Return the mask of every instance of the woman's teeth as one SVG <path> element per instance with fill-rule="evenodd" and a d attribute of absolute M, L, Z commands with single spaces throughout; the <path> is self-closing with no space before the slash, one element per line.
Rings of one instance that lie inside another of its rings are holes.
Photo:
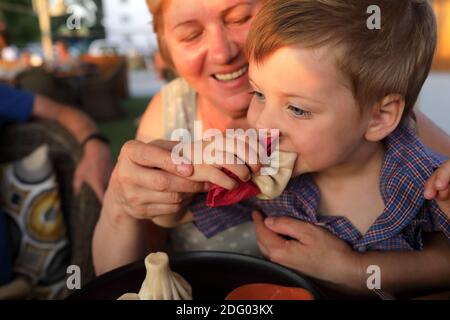
<path fill-rule="evenodd" d="M 215 74 L 214 76 L 217 80 L 222 81 L 229 81 L 234 80 L 242 76 L 247 71 L 248 67 L 249 66 L 244 66 L 244 67 L 232 73 L 224 74 Z"/>

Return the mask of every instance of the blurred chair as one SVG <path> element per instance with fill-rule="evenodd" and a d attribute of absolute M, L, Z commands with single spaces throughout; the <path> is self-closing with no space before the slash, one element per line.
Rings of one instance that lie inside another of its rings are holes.
<path fill-rule="evenodd" d="M 117 91 L 121 98 L 126 98 L 129 96 L 128 83 L 128 67 L 127 58 L 123 56 L 118 55 L 106 56 L 100 56 L 84 55 L 80 57 L 80 61 L 83 63 L 94 65 L 99 74 L 107 76 L 106 75 L 110 73 L 114 70 L 119 66 L 121 67 L 119 74 L 116 79 L 117 79 L 116 87 Z"/>
<path fill-rule="evenodd" d="M 59 79 L 43 68 L 41 67 L 32 67 L 18 74 L 15 80 L 16 88 L 22 89 L 30 91 L 36 94 L 41 94 L 61 103 L 72 105 L 77 105 L 78 101 L 76 89 L 72 87 L 68 81 L 64 81 L 64 79 Z"/>
<path fill-rule="evenodd" d="M 71 250 L 70 264 L 79 266 L 81 270 L 81 281 L 84 285 L 95 277 L 92 260 L 91 245 L 94 227 L 98 219 L 101 206 L 92 190 L 88 187 L 84 186 L 79 196 L 74 195 L 72 189 L 72 179 L 76 165 L 81 158 L 82 152 L 81 147 L 71 134 L 59 125 L 51 122 L 36 122 L 22 124 L 13 124 L 5 126 L 1 129 L 0 142 L 0 163 L 10 162 L 20 159 L 29 154 L 42 144 L 48 144 L 50 148 L 50 155 L 59 186 L 59 190 L 62 211 L 65 219 Z"/>
<path fill-rule="evenodd" d="M 80 84 L 80 93 L 81 109 L 96 120 L 109 120 L 117 118 L 124 115 L 124 111 L 121 107 L 121 101 L 127 93 L 124 93 L 122 84 L 124 75 L 127 71 L 127 65 L 126 61 L 122 61 L 115 66 L 115 67 L 104 74 L 86 79 Z"/>

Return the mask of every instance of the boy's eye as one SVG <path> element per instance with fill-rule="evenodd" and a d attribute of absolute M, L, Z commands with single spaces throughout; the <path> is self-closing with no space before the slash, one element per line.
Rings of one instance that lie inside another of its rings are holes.
<path fill-rule="evenodd" d="M 255 91 L 251 91 L 253 92 L 248 93 L 254 96 L 257 100 L 263 101 L 265 98 L 263 94 L 259 92 Z"/>
<path fill-rule="evenodd" d="M 299 117 L 309 117 L 313 114 L 311 112 L 307 111 L 304 110 L 300 108 L 295 106 L 289 105 L 288 108 L 294 115 L 294 116 Z"/>

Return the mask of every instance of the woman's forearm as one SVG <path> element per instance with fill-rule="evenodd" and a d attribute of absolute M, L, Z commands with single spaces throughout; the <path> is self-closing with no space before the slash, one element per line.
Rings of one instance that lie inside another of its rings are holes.
<path fill-rule="evenodd" d="M 418 295 L 426 294 L 432 292 L 442 291 L 450 289 L 450 247 L 446 238 L 441 234 L 433 234 L 427 236 L 423 251 L 401 252 L 370 252 L 360 255 L 360 263 L 361 271 L 359 275 L 355 275 L 353 286 L 357 291 L 368 291 L 367 282 L 372 273 L 367 273 L 369 266 L 378 266 L 381 273 L 380 283 L 381 289 L 399 296 Z"/>
<path fill-rule="evenodd" d="M 419 136 L 426 145 L 435 151 L 446 156 L 450 157 L 450 136 L 447 134 L 432 121 L 421 112 L 416 110 L 415 112 L 417 119 L 417 132 Z"/>
<path fill-rule="evenodd" d="M 112 194 L 107 191 L 100 217 L 94 232 L 92 248 L 94 265 L 96 274 L 99 275 L 118 267 L 136 261 L 145 257 L 149 252 L 162 250 L 167 240 L 168 231 L 155 225 L 149 220 L 138 220 L 131 217 L 127 216 L 125 212 L 121 212 L 121 208 L 116 206 L 110 198 Z"/>

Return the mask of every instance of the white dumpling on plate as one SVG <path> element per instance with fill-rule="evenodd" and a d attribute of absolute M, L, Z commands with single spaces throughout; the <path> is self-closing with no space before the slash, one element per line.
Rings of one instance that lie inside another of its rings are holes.
<path fill-rule="evenodd" d="M 192 300 L 192 289 L 189 283 L 180 275 L 170 269 L 168 256 L 165 252 L 150 253 L 145 259 L 146 276 L 138 293 L 127 293 L 121 296 L 118 300 Z"/>

